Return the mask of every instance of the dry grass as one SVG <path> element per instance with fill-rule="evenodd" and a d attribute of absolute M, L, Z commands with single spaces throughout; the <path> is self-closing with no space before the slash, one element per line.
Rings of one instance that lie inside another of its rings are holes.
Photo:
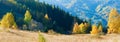
<path fill-rule="evenodd" d="M 37 34 L 33 32 L 23 31 L 15 30 L 11 30 L 8 32 L 4 31 L 0 32 L 0 42 L 37 42 L 38 40 L 38 34 Z"/>
<path fill-rule="evenodd" d="M 67 35 L 51 35 L 43 33 L 41 33 L 44 37 L 46 41 L 47 42 L 120 42 L 120 35 L 118 34 L 111 34 L 103 35 L 97 38 L 98 37 L 93 37 L 89 34 L 81 34 Z M 9 32 L 5 32 L 5 31 L 0 32 L 0 42 L 39 42 L 38 38 L 39 36 L 38 37 L 38 32 L 22 31 L 20 30 L 10 30 Z"/>

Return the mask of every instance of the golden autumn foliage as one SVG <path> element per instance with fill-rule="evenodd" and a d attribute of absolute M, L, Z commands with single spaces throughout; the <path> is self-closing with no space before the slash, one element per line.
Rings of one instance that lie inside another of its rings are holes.
<path fill-rule="evenodd" d="M 102 22 L 99 22 L 97 27 L 99 31 L 99 34 L 103 34 L 103 27 Z"/>
<path fill-rule="evenodd" d="M 31 21 L 32 17 L 32 16 L 28 10 L 26 10 L 24 21 L 27 23 L 29 23 Z"/>
<path fill-rule="evenodd" d="M 109 26 L 108 31 L 107 33 L 120 33 L 120 23 L 119 19 L 120 21 L 120 16 L 115 8 L 111 10 L 109 15 L 108 24 L 108 28 Z"/>
<path fill-rule="evenodd" d="M 101 32 L 103 32 L 103 28 L 101 24 L 98 28 L 99 32 L 103 33 Z"/>
<path fill-rule="evenodd" d="M 82 33 L 85 32 L 84 28 L 85 30 L 85 25 L 82 23 L 77 27 L 81 30 L 78 30 Z"/>
<path fill-rule="evenodd" d="M 81 33 L 86 33 L 87 29 L 88 29 L 89 25 L 88 23 L 81 23 L 79 26 Z"/>
<path fill-rule="evenodd" d="M 17 26 L 15 20 L 14 22 L 14 17 L 11 12 L 7 12 L 9 13 L 6 13 L 6 15 L 4 15 L 1 21 L 1 22 L 0 26 L 4 28 L 8 28 L 17 29 Z"/>
<path fill-rule="evenodd" d="M 78 25 L 79 26 L 77 22 L 74 24 L 73 30 L 73 34 L 74 33 L 80 32 L 79 31 Z"/>
<path fill-rule="evenodd" d="M 88 29 L 89 25 L 88 23 L 81 23 L 79 26 L 78 23 L 75 23 L 73 29 L 73 33 L 86 33 L 87 29 Z"/>
<path fill-rule="evenodd" d="M 96 35 L 103 34 L 103 29 L 102 25 L 97 25 L 99 26 L 93 25 L 92 27 L 92 31 L 90 31 L 91 34 Z"/>
<path fill-rule="evenodd" d="M 92 27 L 92 31 L 89 33 L 94 34 L 98 34 L 99 32 L 99 31 L 96 25 L 93 25 Z"/>
<path fill-rule="evenodd" d="M 49 19 L 48 14 L 45 14 L 45 17 L 44 15 L 45 19 Z"/>

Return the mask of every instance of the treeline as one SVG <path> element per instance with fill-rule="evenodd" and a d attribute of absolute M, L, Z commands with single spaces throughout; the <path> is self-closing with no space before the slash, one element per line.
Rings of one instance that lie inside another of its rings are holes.
<path fill-rule="evenodd" d="M 88 33 L 87 31 L 89 31 L 90 34 L 92 34 L 92 35 L 104 35 L 104 34 L 120 34 L 120 21 L 119 20 L 120 20 L 120 14 L 117 12 L 117 10 L 114 8 L 110 11 L 110 13 L 109 13 L 109 17 L 108 17 L 108 25 L 107 25 L 107 28 L 106 28 L 107 30 L 104 30 L 104 28 L 101 22 L 100 22 L 98 24 L 91 25 L 90 22 L 87 23 L 87 22 L 86 23 L 83 22 L 83 23 L 79 24 L 76 22 L 76 23 L 74 23 L 74 27 L 73 27 L 73 33 L 77 33 L 77 34 L 79 33 L 79 34 L 85 34 Z M 92 27 L 90 28 L 90 27 Z M 91 29 L 91 30 L 90 30 Z"/>

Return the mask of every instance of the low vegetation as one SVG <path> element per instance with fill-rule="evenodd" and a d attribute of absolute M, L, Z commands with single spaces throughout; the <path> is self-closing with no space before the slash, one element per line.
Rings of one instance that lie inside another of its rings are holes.
<path fill-rule="evenodd" d="M 46 42 L 45 38 L 44 37 L 41 33 L 39 30 L 38 35 L 39 42 Z"/>

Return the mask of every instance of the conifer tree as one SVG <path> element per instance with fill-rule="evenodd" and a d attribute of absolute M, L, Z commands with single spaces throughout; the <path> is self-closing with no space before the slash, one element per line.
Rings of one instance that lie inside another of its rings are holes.
<path fill-rule="evenodd" d="M 103 27 L 101 22 L 99 22 L 97 27 L 100 33 L 104 32 L 103 31 Z"/>

